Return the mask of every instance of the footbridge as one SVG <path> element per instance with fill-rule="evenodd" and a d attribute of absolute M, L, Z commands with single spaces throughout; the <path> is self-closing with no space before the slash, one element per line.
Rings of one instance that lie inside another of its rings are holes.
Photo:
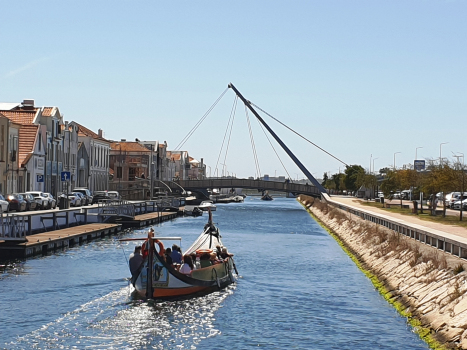
<path fill-rule="evenodd" d="M 180 180 L 176 182 L 186 190 L 196 190 L 226 188 L 244 188 L 292 193 L 295 195 L 302 194 L 315 197 L 321 197 L 322 192 L 316 187 L 312 185 L 292 183 L 293 182 L 279 182 L 260 180 L 229 178 L 224 178 L 220 179 L 216 178 L 217 179 L 191 180 Z"/>

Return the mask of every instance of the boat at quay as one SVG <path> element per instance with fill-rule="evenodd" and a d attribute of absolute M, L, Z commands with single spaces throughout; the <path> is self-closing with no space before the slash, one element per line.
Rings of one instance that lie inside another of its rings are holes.
<path fill-rule="evenodd" d="M 295 199 L 275 197 L 274 201 L 264 202 L 257 196 L 248 196 L 242 204 L 218 206 L 214 216 L 215 225 L 220 229 L 222 241 L 233 253 L 240 275 L 236 282 L 223 289 L 200 297 L 177 301 L 157 302 L 142 300 L 133 293 L 134 287 L 129 284 L 127 257 L 141 241 L 120 242 L 116 239 L 106 238 L 75 246 L 52 256 L 5 263 L 6 267 L 0 269 L 0 325 L 0 348 L 9 350 L 30 349 L 32 344 L 36 349 L 169 349 L 276 349 L 291 348 L 320 350 L 339 349 L 348 350 L 399 349 L 424 350 L 430 349 L 374 288 L 372 284 L 334 240 L 304 209 Z M 199 217 L 181 217 L 155 225 L 154 229 L 161 236 L 182 238 L 183 252 L 198 237 L 208 218 L 204 215 Z M 119 238 L 147 237 L 147 228 L 122 231 Z"/>

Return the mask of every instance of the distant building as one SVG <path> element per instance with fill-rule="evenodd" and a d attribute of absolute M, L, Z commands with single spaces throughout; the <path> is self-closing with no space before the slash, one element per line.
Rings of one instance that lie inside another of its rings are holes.
<path fill-rule="evenodd" d="M 100 128 L 97 133 L 96 133 L 89 129 L 74 121 L 70 123 L 70 125 L 78 128 L 78 142 L 81 142 L 84 146 L 88 154 L 88 170 L 89 172 L 88 179 L 85 186 L 92 191 L 107 190 L 109 183 L 109 158 L 111 141 L 107 140 L 103 137 L 103 132 Z"/>

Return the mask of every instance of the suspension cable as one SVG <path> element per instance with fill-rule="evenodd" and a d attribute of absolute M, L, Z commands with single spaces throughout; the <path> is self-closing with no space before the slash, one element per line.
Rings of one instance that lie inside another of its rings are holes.
<path fill-rule="evenodd" d="M 224 165 L 227 164 L 226 161 L 229 148 L 233 127 L 235 116 L 237 106 L 238 102 L 238 95 L 235 101 L 233 113 L 232 122 L 230 128 L 229 136 L 227 144 L 226 149 L 224 160 Z"/>
<path fill-rule="evenodd" d="M 276 150 L 266 132 L 263 125 L 261 123 L 258 119 L 256 119 L 266 137 L 271 146 L 280 162 L 282 166 L 287 174 L 289 179 L 292 179 L 285 166 Z M 293 180 L 292 181 L 293 183 Z"/>
<path fill-rule="evenodd" d="M 236 96 L 234 100 L 234 101 L 231 112 L 226 129 L 224 136 L 219 153 L 215 168 L 214 173 L 216 173 L 216 170 L 218 175 L 218 166 L 219 162 L 222 152 L 226 137 L 232 119 L 232 123 L 233 125 L 233 121 L 234 111 L 235 111 L 238 99 L 238 96 Z M 224 162 L 224 167 L 225 165 L 225 160 Z"/>
<path fill-rule="evenodd" d="M 250 101 L 250 104 L 257 108 L 270 117 L 291 131 L 305 140 L 314 146 L 327 154 L 340 162 L 345 165 L 348 166 L 348 164 L 338 158 L 322 148 L 306 138 L 291 128 L 274 117 L 270 114 L 265 111 L 261 108 Z"/>
<path fill-rule="evenodd" d="M 252 147 L 253 153 L 256 169 L 257 174 L 257 178 L 259 178 L 261 174 L 260 170 L 259 163 L 256 151 L 253 134 L 252 131 L 247 107 L 245 104 L 245 109 L 248 127 L 249 129 L 250 139 Z"/>
<path fill-rule="evenodd" d="M 224 91 L 217 99 L 214 103 L 203 116 L 195 125 L 189 132 L 180 142 L 175 149 L 177 151 L 181 149 L 181 148 L 196 130 L 202 123 L 217 104 L 222 98 L 225 94 L 227 92 L 228 88 L 227 87 Z"/>

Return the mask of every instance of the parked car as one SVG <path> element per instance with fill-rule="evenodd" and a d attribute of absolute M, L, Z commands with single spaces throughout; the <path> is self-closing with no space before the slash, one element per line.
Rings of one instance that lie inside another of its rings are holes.
<path fill-rule="evenodd" d="M 73 192 L 73 194 L 75 194 L 80 200 L 80 206 L 82 206 L 87 205 L 87 201 L 86 197 L 81 193 L 79 192 Z"/>
<path fill-rule="evenodd" d="M 76 207 L 81 205 L 81 198 L 75 193 L 64 193 L 59 196 L 62 198 L 68 197 L 69 205 L 72 207 Z"/>
<path fill-rule="evenodd" d="M 92 204 L 95 204 L 101 201 L 107 201 L 111 199 L 107 191 L 95 191 L 93 195 L 93 196 Z"/>
<path fill-rule="evenodd" d="M 38 209 L 48 209 L 49 205 L 49 200 L 47 196 L 42 192 L 38 191 L 28 191 L 27 194 L 31 194 L 35 199 L 39 207 Z"/>
<path fill-rule="evenodd" d="M 24 199 L 27 203 L 26 207 L 26 211 L 36 210 L 38 205 L 33 195 L 32 195 L 28 193 L 20 193 L 20 194 Z"/>
<path fill-rule="evenodd" d="M 3 196 L 4 195 L 0 195 L 0 205 L 2 212 L 8 212 L 9 210 L 9 202 L 7 201 L 6 200 Z"/>
<path fill-rule="evenodd" d="M 51 193 L 47 193 L 43 192 L 44 196 L 48 199 L 49 203 L 48 208 L 51 209 L 55 209 L 57 206 L 56 200 L 54 198 Z"/>
<path fill-rule="evenodd" d="M 465 210 L 467 209 L 467 199 L 463 199 L 462 201 L 460 200 L 456 201 L 453 206 L 454 209 L 456 210 L 460 210 L 461 206 L 461 202 L 462 203 L 462 207 L 464 211 Z M 465 198 L 464 196 L 463 198 Z"/>
<path fill-rule="evenodd" d="M 26 209 L 27 203 L 21 195 L 16 193 L 6 195 L 5 199 L 9 202 L 9 206 L 10 210 L 15 210 L 18 212 L 25 211 Z"/>
<path fill-rule="evenodd" d="M 120 192 L 114 191 L 107 191 L 109 197 L 113 200 L 120 200 L 121 198 L 120 194 L 118 193 Z"/>
<path fill-rule="evenodd" d="M 71 192 L 78 192 L 82 194 L 85 198 L 86 202 L 85 203 L 81 203 L 81 205 L 88 205 L 92 204 L 93 200 L 93 197 L 90 190 L 86 188 L 76 188 Z"/>

